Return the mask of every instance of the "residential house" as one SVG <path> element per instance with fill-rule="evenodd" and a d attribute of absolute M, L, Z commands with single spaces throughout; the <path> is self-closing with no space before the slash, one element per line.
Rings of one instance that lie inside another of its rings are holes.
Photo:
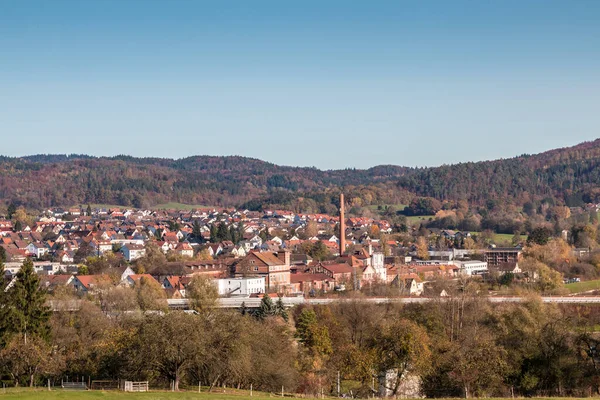
<path fill-rule="evenodd" d="M 130 262 L 145 256 L 146 251 L 144 245 L 132 244 L 125 244 L 120 250 L 126 260 Z"/>
<path fill-rule="evenodd" d="M 73 286 L 76 290 L 80 292 L 85 293 L 91 292 L 98 289 L 103 286 L 112 284 L 112 281 L 108 275 L 75 275 L 69 283 L 69 285 Z"/>
<path fill-rule="evenodd" d="M 184 257 L 188 257 L 192 258 L 194 255 L 194 250 L 189 243 L 184 242 L 180 242 L 174 250 L 176 254 L 177 254 Z"/>

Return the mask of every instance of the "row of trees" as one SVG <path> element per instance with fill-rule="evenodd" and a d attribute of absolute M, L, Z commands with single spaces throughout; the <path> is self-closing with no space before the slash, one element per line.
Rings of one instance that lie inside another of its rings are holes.
<path fill-rule="evenodd" d="M 372 304 L 355 297 L 331 306 L 301 306 L 288 313 L 281 302 L 265 296 L 258 310 L 224 310 L 215 308 L 216 290 L 206 279 L 196 278 L 188 288 L 194 314 L 167 310 L 157 282 L 144 280 L 132 289 L 121 287 L 98 291 L 97 296 L 81 299 L 75 309 L 66 301 L 73 298 L 65 291 L 56 291 L 51 298 L 54 313 L 47 306 L 47 295 L 40 287 L 31 262 L 27 260 L 13 285 L 0 291 L 0 374 L 17 385 L 32 384 L 47 379 L 57 381 L 66 376 L 89 376 L 95 379 L 121 379 L 150 380 L 154 386 L 174 383 L 175 388 L 202 383 L 211 387 L 222 385 L 270 391 L 288 390 L 315 395 L 322 391 L 335 394 L 338 372 L 341 379 L 343 392 L 363 397 L 382 391 L 399 396 L 418 391 L 429 397 L 481 396 L 581 395 L 600 392 L 600 355 L 597 351 L 600 339 L 594 328 L 600 321 L 600 313 L 596 307 L 561 307 L 544 303 L 533 297 L 523 303 L 492 304 L 477 295 L 479 287 L 467 281 L 459 293 L 450 298 L 425 304 Z"/>

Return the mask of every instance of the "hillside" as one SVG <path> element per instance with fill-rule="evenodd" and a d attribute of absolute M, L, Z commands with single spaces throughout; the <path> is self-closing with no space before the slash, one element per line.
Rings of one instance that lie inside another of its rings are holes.
<path fill-rule="evenodd" d="M 85 155 L 39 155 L 16 158 L 0 157 L 0 200 L 39 209 L 46 207 L 93 203 L 114 204 L 139 207 L 171 202 L 225 206 L 247 205 L 257 207 L 263 204 L 288 204 L 299 199 L 312 199 L 317 204 L 335 204 L 335 198 L 341 187 L 352 196 L 363 198 L 364 205 L 383 203 L 405 203 L 415 196 L 433 197 L 442 200 L 467 200 L 473 204 L 483 204 L 490 199 L 521 205 L 525 202 L 549 197 L 561 204 L 576 205 L 584 201 L 597 201 L 600 196 L 600 139 L 568 148 L 558 149 L 535 155 L 524 155 L 510 159 L 450 165 L 428 168 L 414 168 L 394 166 L 377 166 L 366 170 L 352 169 L 322 171 L 318 169 L 281 166 L 255 159 L 236 156 L 225 157 L 197 156 L 174 160 L 159 158 L 136 158 L 128 156 L 104 157 L 93 157 Z"/>

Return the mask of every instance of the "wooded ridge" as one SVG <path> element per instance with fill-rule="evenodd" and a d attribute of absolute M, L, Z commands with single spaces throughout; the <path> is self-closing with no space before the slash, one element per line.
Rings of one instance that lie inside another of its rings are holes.
<path fill-rule="evenodd" d="M 366 169 L 320 170 L 316 168 L 281 166 L 255 159 L 237 156 L 196 156 L 179 159 L 151 158 L 137 158 L 129 156 L 95 157 L 84 155 L 38 155 L 22 157 L 0 157 L 0 201 L 37 209 L 55 206 L 68 206 L 80 204 L 113 204 L 125 206 L 144 207 L 171 202 L 228 207 L 244 206 L 254 208 L 270 205 L 288 205 L 299 198 L 314 200 L 318 207 L 334 206 L 340 189 L 363 199 L 364 204 L 407 204 L 417 196 L 453 201 L 465 200 L 474 205 L 484 204 L 490 199 L 520 206 L 529 201 L 551 198 L 558 204 L 573 206 L 600 200 L 600 139 L 571 147 L 553 150 L 535 155 L 522 155 L 514 158 L 422 168 L 382 165 Z"/>

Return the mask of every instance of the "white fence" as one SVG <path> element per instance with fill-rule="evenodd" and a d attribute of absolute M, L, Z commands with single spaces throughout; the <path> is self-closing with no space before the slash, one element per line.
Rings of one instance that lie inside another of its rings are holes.
<path fill-rule="evenodd" d="M 124 386 L 124 391 L 129 392 L 147 392 L 149 389 L 148 381 L 137 382 L 129 381 L 125 381 Z"/>

